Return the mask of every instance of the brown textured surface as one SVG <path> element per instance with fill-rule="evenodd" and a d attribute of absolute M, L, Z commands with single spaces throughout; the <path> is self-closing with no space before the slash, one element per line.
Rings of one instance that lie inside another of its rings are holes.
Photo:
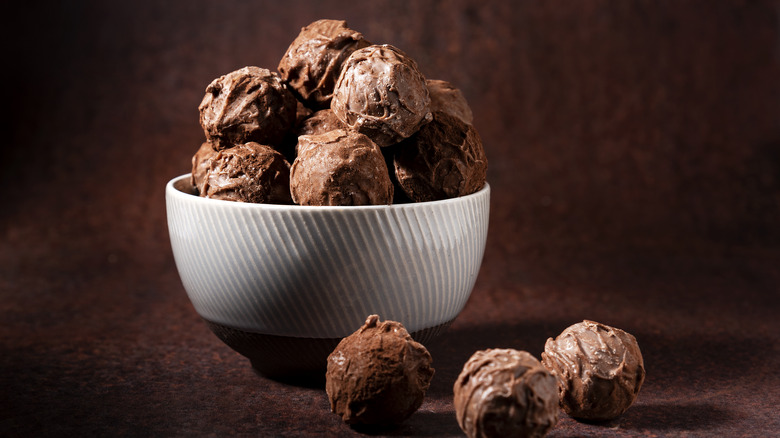
<path fill-rule="evenodd" d="M 9 107 L 2 160 L 0 230 L 0 436 L 178 436 L 359 435 L 330 412 L 324 390 L 265 379 L 212 334 L 188 302 L 172 261 L 165 222 L 163 188 L 168 179 L 186 172 L 202 139 L 197 110 L 205 86 L 215 77 L 246 65 L 275 66 L 301 26 L 321 17 L 343 18 L 373 42 L 394 44 L 415 58 L 424 74 L 459 86 L 469 101 L 491 165 L 487 176 L 493 190 L 488 247 L 472 298 L 439 343 L 429 347 L 437 371 L 421 409 L 389 435 L 460 436 L 452 405 L 452 385 L 465 360 L 477 349 L 506 346 L 541 354 L 545 339 L 586 318 L 623 328 L 638 338 L 648 375 L 636 403 L 619 420 L 606 426 L 579 423 L 564 415 L 549 436 L 773 436 L 780 430 L 780 334 L 780 49 L 780 4 L 776 1 L 685 1 L 477 2 L 290 2 L 246 2 L 81 2 L 77 5 L 9 4 L 7 14 L 19 27 L 6 48 Z"/>

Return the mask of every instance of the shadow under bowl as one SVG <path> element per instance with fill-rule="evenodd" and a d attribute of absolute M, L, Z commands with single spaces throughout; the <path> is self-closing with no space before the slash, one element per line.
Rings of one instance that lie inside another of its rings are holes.
<path fill-rule="evenodd" d="M 196 311 L 220 340 L 250 360 L 253 367 L 265 376 L 282 379 L 324 376 L 327 357 L 341 339 L 359 328 L 370 314 L 378 314 L 382 319 L 400 321 L 417 341 L 425 344 L 440 335 L 459 314 L 471 294 L 482 260 L 488 230 L 490 185 L 471 195 L 439 201 L 381 206 L 332 207 L 238 203 L 199 197 L 190 182 L 189 173 L 170 180 L 165 189 L 169 232 L 176 265 L 186 292 Z"/>

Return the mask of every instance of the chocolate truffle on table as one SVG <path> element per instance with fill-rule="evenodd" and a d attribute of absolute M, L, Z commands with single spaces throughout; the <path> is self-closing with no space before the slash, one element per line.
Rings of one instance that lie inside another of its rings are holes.
<path fill-rule="evenodd" d="M 443 112 L 436 112 L 432 122 L 423 126 L 417 134 L 397 145 L 394 157 L 394 170 L 398 183 L 409 198 L 416 202 L 431 201 L 452 198 L 467 195 L 482 189 L 486 181 L 487 171 L 487 160 L 480 137 L 474 127 L 451 115 Z"/>
<path fill-rule="evenodd" d="M 371 45 L 360 33 L 348 28 L 346 21 L 323 19 L 314 22 L 303 28 L 299 34 L 291 44 L 279 64 L 278 70 L 282 79 L 287 82 L 304 103 L 308 106 L 315 109 L 328 108 L 332 97 L 334 85 L 340 74 L 343 62 L 357 49 Z"/>
<path fill-rule="evenodd" d="M 592 321 L 586 320 L 566 328 L 557 338 L 547 340 L 542 357 L 542 363 L 558 380 L 561 408 L 572 417 L 580 420 L 601 421 L 614 419 L 623 414 L 635 401 L 645 377 L 645 370 L 641 353 L 635 338 L 622 330 Z"/>
<path fill-rule="evenodd" d="M 413 340 L 402 324 L 394 321 L 380 322 L 378 315 L 370 315 L 360 329 L 343 339 L 327 358 L 326 389 L 332 411 L 337 414 L 348 424 L 365 425 L 388 425 L 400 423 L 413 414 L 421 405 L 434 373 L 431 356 L 423 345 Z"/>
<path fill-rule="evenodd" d="M 291 204 L 291 199 L 289 185 L 290 165 L 279 152 L 269 146 L 263 145 L 254 142 L 250 142 L 215 152 L 211 159 L 209 168 L 199 189 L 200 196 L 216 199 L 241 202 L 256 203 Z"/>
<path fill-rule="evenodd" d="M 297 145 L 298 155 L 291 166 L 290 186 L 293 202 L 303 205 L 376 205 L 391 204 L 393 196 L 393 186 L 380 148 L 366 136 L 352 131 L 337 129 L 323 134 L 299 136 Z"/>
<path fill-rule="evenodd" d="M 459 118 L 466 123 L 473 124 L 473 113 L 465 98 L 460 90 L 447 81 L 431 79 L 427 79 L 426 84 L 428 88 L 431 100 L 431 111 L 435 112 L 439 111 L 448 113 Z"/>
<path fill-rule="evenodd" d="M 488 349 L 475 352 L 464 366 L 453 387 L 456 418 L 461 428 L 469 438 L 484 437 L 543 437 L 558 421 L 558 406 L 557 381 L 541 364 L 537 359 L 527 352 L 510 349 Z"/>
<path fill-rule="evenodd" d="M 335 86 L 331 107 L 338 118 L 351 129 L 365 134 L 381 147 L 389 146 L 411 136 L 432 119 L 430 108 L 430 98 L 424 76 L 420 72 L 415 61 L 400 50 L 390 45 L 374 45 L 357 50 L 351 54 L 344 64 L 341 74 Z"/>
<path fill-rule="evenodd" d="M 277 145 L 294 126 L 296 120 L 297 104 L 295 97 L 280 80 L 277 74 L 263 68 L 248 66 L 224 75 L 211 82 L 206 89 L 206 93 L 199 107 L 201 125 L 207 138 L 216 150 L 228 148 L 234 145 L 252 141 L 272 146 Z"/>

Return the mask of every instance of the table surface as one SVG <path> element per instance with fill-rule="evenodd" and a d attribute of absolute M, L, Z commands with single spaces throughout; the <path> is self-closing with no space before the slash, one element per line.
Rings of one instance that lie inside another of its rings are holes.
<path fill-rule="evenodd" d="M 465 1 L 427 3 L 383 1 L 351 6 L 337 1 L 310 3 L 295 0 L 276 4 L 240 2 L 139 2 L 131 6 L 86 2 L 74 7 L 13 5 L 10 16 L 19 17 L 8 59 L 18 60 L 7 77 L 11 129 L 3 147 L 0 237 L 0 436 L 359 436 L 331 412 L 324 389 L 299 382 L 278 382 L 256 374 L 245 360 L 214 337 L 192 307 L 180 282 L 168 240 L 163 189 L 169 179 L 188 171 L 189 159 L 202 140 L 196 109 L 206 85 L 215 77 L 247 64 L 274 67 L 299 28 L 320 17 L 342 17 L 372 41 L 396 44 L 416 59 L 426 76 L 451 80 L 470 101 L 490 162 L 488 178 L 492 188 L 490 227 L 483 264 L 470 299 L 447 333 L 429 346 L 436 373 L 422 407 L 404 423 L 372 434 L 396 436 L 460 436 L 452 405 L 452 385 L 467 357 L 480 348 L 512 347 L 540 355 L 546 339 L 586 318 L 619 327 L 637 336 L 648 374 L 637 401 L 621 418 L 607 424 L 582 424 L 563 414 L 550 436 L 779 436 L 780 424 L 780 173 L 780 4 L 776 2 L 509 2 L 499 4 Z"/>

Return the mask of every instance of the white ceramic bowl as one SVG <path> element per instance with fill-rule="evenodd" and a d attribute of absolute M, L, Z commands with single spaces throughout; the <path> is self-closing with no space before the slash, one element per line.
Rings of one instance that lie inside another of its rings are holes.
<path fill-rule="evenodd" d="M 341 338 L 357 330 L 370 314 L 401 322 L 418 342 L 426 343 L 447 327 L 462 310 L 475 284 L 484 251 L 488 227 L 490 186 L 472 195 L 440 201 L 386 206 L 334 207 L 252 204 L 197 197 L 188 174 L 172 179 L 166 187 L 168 225 L 174 257 L 183 285 L 194 307 L 216 335 L 235 350 L 249 358 L 256 369 L 270 377 L 324 371 L 327 357 Z"/>

